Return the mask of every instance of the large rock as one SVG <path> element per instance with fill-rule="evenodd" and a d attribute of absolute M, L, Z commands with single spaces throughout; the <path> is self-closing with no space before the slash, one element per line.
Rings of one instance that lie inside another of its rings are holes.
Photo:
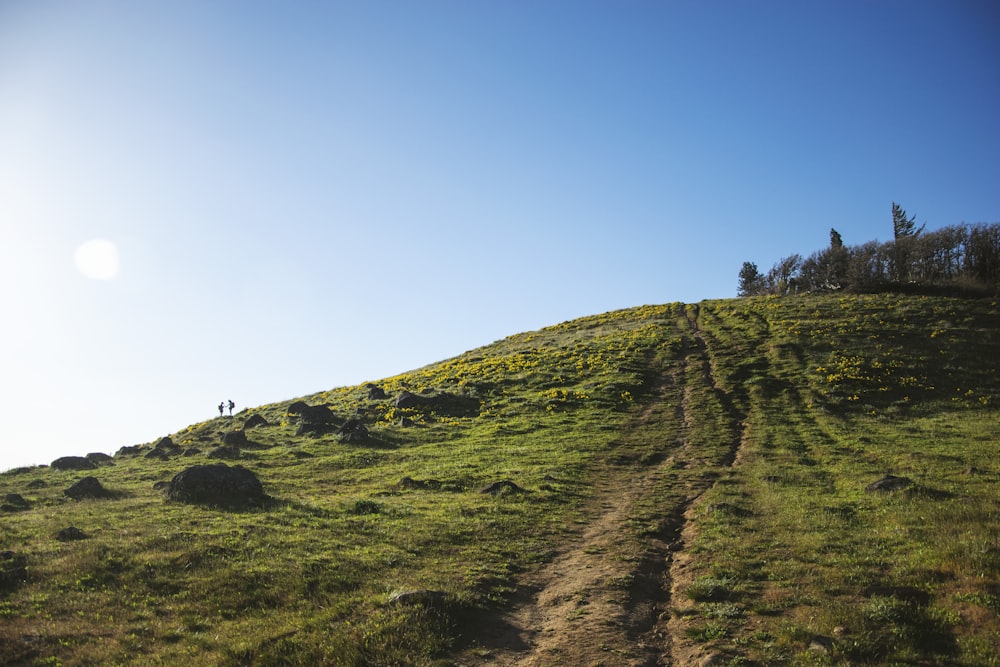
<path fill-rule="evenodd" d="M 387 398 L 385 391 L 380 387 L 372 383 L 369 383 L 364 386 L 368 391 L 368 398 L 371 400 L 382 400 Z"/>
<path fill-rule="evenodd" d="M 244 429 L 268 426 L 269 422 L 262 415 L 258 414 L 254 414 L 247 418 L 244 424 Z"/>
<path fill-rule="evenodd" d="M 93 477 L 83 477 L 64 491 L 65 495 L 76 500 L 85 499 L 89 498 L 94 499 L 108 498 L 113 497 L 113 493 L 104 488 L 97 478 Z"/>
<path fill-rule="evenodd" d="M 883 492 L 900 490 L 905 488 L 912 484 L 912 480 L 906 477 L 899 477 L 889 474 L 870 484 L 866 487 L 865 491 L 869 493 L 876 492 Z"/>
<path fill-rule="evenodd" d="M 369 433 L 367 428 L 361 420 L 355 419 L 350 419 L 339 429 L 339 434 L 341 442 L 358 444 L 367 441 L 369 437 Z"/>
<path fill-rule="evenodd" d="M 114 464 L 113 457 L 103 452 L 94 452 L 86 455 L 86 458 L 99 466 L 103 464 L 112 465 Z"/>
<path fill-rule="evenodd" d="M 479 410 L 479 400 L 472 396 L 442 392 L 426 394 L 415 394 L 404 390 L 396 397 L 395 406 L 399 408 L 409 408 L 430 411 L 440 415 L 457 417 L 475 415 Z"/>
<path fill-rule="evenodd" d="M 77 456 L 65 456 L 56 459 L 50 465 L 53 469 L 60 470 L 90 470 L 98 468 L 97 464 L 85 457 Z"/>
<path fill-rule="evenodd" d="M 30 504 L 24 497 L 17 493 L 9 493 L 5 495 L 3 503 L 0 506 L 0 510 L 11 512 L 25 510 L 30 508 Z"/>
<path fill-rule="evenodd" d="M 177 474 L 170 482 L 167 492 L 168 499 L 180 502 L 232 507 L 261 506 L 269 499 L 260 481 L 254 473 L 240 466 L 229 466 L 223 463 L 193 466 Z"/>
<path fill-rule="evenodd" d="M 130 446 L 123 446 L 118 449 L 115 455 L 116 457 L 127 456 L 138 456 L 145 448 L 141 445 L 132 445 Z"/>
<path fill-rule="evenodd" d="M 249 444 L 245 433 L 242 429 L 237 431 L 230 431 L 225 433 L 222 438 L 225 446 L 236 448 L 245 447 Z"/>
<path fill-rule="evenodd" d="M 28 578 L 27 565 L 27 559 L 23 554 L 19 554 L 12 551 L 0 551 L 0 592 L 6 592 L 11 591 L 22 583 L 26 582 Z"/>

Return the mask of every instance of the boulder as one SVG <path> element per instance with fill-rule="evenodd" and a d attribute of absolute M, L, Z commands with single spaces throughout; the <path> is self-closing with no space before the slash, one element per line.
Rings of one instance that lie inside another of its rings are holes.
<path fill-rule="evenodd" d="M 86 458 L 99 466 L 104 464 L 113 465 L 113 457 L 103 452 L 94 452 L 86 455 Z"/>
<path fill-rule="evenodd" d="M 176 454 L 181 451 L 181 447 L 174 443 L 174 442 L 169 436 L 161 438 L 154 446 L 154 449 L 160 449 L 171 454 Z"/>
<path fill-rule="evenodd" d="M 457 417 L 475 415 L 479 410 L 479 400 L 472 396 L 442 392 L 418 395 L 404 390 L 396 397 L 395 406 L 399 408 L 408 408 L 426 410 L 442 415 Z"/>
<path fill-rule="evenodd" d="M 439 606 L 445 602 L 447 595 L 444 591 L 423 589 L 418 590 L 409 590 L 394 592 L 387 601 L 391 604 L 407 606 L 412 605 L 417 605 L 430 607 Z"/>
<path fill-rule="evenodd" d="M 364 423 L 356 419 L 349 419 L 339 430 L 340 441 L 347 443 L 361 443 L 366 441 L 369 437 L 369 433 Z"/>
<path fill-rule="evenodd" d="M 865 490 L 867 493 L 876 492 L 883 492 L 900 490 L 905 488 L 912 484 L 912 480 L 906 477 L 899 477 L 889 474 L 882 478 L 866 486 Z"/>
<path fill-rule="evenodd" d="M 53 469 L 60 470 L 90 470 L 98 468 L 97 464 L 85 457 L 77 456 L 65 456 L 56 459 L 50 465 Z"/>
<path fill-rule="evenodd" d="M 117 451 L 115 455 L 116 457 L 123 456 L 136 456 L 140 454 L 144 448 L 142 445 L 134 445 L 130 446 L 123 446 Z"/>
<path fill-rule="evenodd" d="M 260 427 L 269 426 L 269 422 L 260 414 L 254 414 L 247 418 L 244 424 L 244 429 L 255 428 Z"/>
<path fill-rule="evenodd" d="M 97 478 L 89 476 L 81 479 L 76 482 L 64 491 L 65 495 L 76 500 L 91 498 L 96 499 L 113 497 L 113 493 L 104 488 Z"/>
<path fill-rule="evenodd" d="M 493 496 L 503 495 L 523 493 L 525 490 L 510 480 L 503 480 L 501 481 L 495 482 L 480 490 L 480 493 L 484 494 L 495 495 Z"/>
<path fill-rule="evenodd" d="M 70 526 L 62 529 L 56 534 L 56 539 L 63 542 L 84 540 L 90 537 L 80 529 L 74 526 Z"/>
<path fill-rule="evenodd" d="M 239 465 L 231 467 L 223 463 L 193 466 L 177 474 L 170 482 L 167 492 L 168 499 L 180 502 L 231 507 L 260 506 L 269 500 L 260 481 L 254 473 Z"/>
<path fill-rule="evenodd" d="M 310 406 L 303 401 L 296 401 L 289 405 L 287 409 L 287 414 L 300 414 L 304 409 L 308 409 Z"/>
<path fill-rule="evenodd" d="M 209 451 L 207 455 L 210 458 L 233 460 L 241 458 L 241 453 L 237 448 L 226 445 L 217 447 Z"/>
<path fill-rule="evenodd" d="M 248 446 L 248 440 L 244 430 L 239 430 L 237 431 L 230 431 L 225 433 L 222 438 L 225 446 L 236 448 Z"/>
<path fill-rule="evenodd" d="M 318 405 L 316 406 L 307 406 L 299 412 L 303 422 L 310 424 L 328 424 L 336 422 L 336 417 L 327 405 Z"/>
<path fill-rule="evenodd" d="M 369 383 L 364 386 L 368 391 L 368 398 L 371 400 L 382 400 L 388 397 L 385 392 L 381 387 L 371 383 Z"/>
<path fill-rule="evenodd" d="M 18 554 L 12 551 L 0 551 L 0 592 L 9 592 L 28 579 L 27 566 L 27 558 L 22 554 Z"/>
<path fill-rule="evenodd" d="M 3 503 L 0 506 L 0 510 L 7 511 L 18 511 L 25 510 L 30 508 L 30 503 L 18 493 L 9 493 L 5 495 Z"/>

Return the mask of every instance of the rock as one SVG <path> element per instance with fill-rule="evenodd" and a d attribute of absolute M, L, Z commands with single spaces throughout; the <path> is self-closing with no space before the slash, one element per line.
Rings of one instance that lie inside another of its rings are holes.
<path fill-rule="evenodd" d="M 336 421 L 336 417 L 327 405 L 318 405 L 316 406 L 307 406 L 303 409 L 299 413 L 303 421 L 310 424 L 330 424 Z"/>
<path fill-rule="evenodd" d="M 201 453 L 201 450 L 196 447 L 191 447 L 186 449 L 182 452 L 182 456 L 188 457 L 196 455 Z"/>
<path fill-rule="evenodd" d="M 137 456 L 143 451 L 144 447 L 141 445 L 134 445 L 130 446 L 123 446 L 117 451 L 115 455 L 116 457 L 123 456 Z"/>
<path fill-rule="evenodd" d="M 297 401 L 289 405 L 286 411 L 287 414 L 301 414 L 303 410 L 307 410 L 310 406 L 303 401 Z"/>
<path fill-rule="evenodd" d="M 254 414 L 247 418 L 244 424 L 244 431 L 245 429 L 269 426 L 269 422 L 260 414 Z"/>
<path fill-rule="evenodd" d="M 171 455 L 180 453 L 181 449 L 170 437 L 164 437 L 154 445 L 154 449 L 159 449 L 169 453 Z"/>
<path fill-rule="evenodd" d="M 893 491 L 903 489 L 912 484 L 912 480 L 906 477 L 899 477 L 889 474 L 865 487 L 866 493 Z"/>
<path fill-rule="evenodd" d="M 104 488 L 97 478 L 89 476 L 79 480 L 64 491 L 65 495 L 76 500 L 91 498 L 92 499 L 100 499 L 113 497 L 113 493 Z"/>
<path fill-rule="evenodd" d="M 167 461 L 171 458 L 165 451 L 158 449 L 154 449 L 145 454 L 143 458 L 153 460 Z"/>
<path fill-rule="evenodd" d="M 349 419 L 339 430 L 340 441 L 347 443 L 361 443 L 366 441 L 369 437 L 369 433 L 364 423 L 356 419 Z"/>
<path fill-rule="evenodd" d="M 162 480 L 154 483 L 152 488 L 157 491 L 164 491 L 169 488 L 169 482 L 163 481 Z"/>
<path fill-rule="evenodd" d="M 27 487 L 31 489 L 43 488 L 47 485 L 45 481 L 41 479 L 36 479 L 28 482 Z"/>
<path fill-rule="evenodd" d="M 404 428 L 413 426 L 414 422 L 412 418 L 403 416 L 399 421 L 399 426 Z"/>
<path fill-rule="evenodd" d="M 425 489 L 439 489 L 441 486 L 441 481 L 432 479 L 430 480 L 416 480 L 410 477 L 406 476 L 397 484 L 397 488 L 402 489 L 416 489 L 420 490 Z"/>
<path fill-rule="evenodd" d="M 831 651 L 834 644 L 832 639 L 824 636 L 814 636 L 810 642 L 808 649 L 810 652 L 822 655 L 828 655 Z"/>
<path fill-rule="evenodd" d="M 74 526 L 61 529 L 57 534 L 56 539 L 63 542 L 74 541 L 89 539 L 89 536 L 80 529 Z"/>
<path fill-rule="evenodd" d="M 441 415 L 459 417 L 479 413 L 479 400 L 470 396 L 443 392 L 418 395 L 404 390 L 396 397 L 395 406 L 400 408 L 424 409 Z"/>
<path fill-rule="evenodd" d="M 496 496 L 523 493 L 525 490 L 513 482 L 508 480 L 497 481 L 480 490 L 480 493 L 492 495 Z"/>
<path fill-rule="evenodd" d="M 369 383 L 364 386 L 368 391 L 368 396 L 369 400 L 382 400 L 388 397 L 385 392 L 381 387 L 371 383 Z"/>
<path fill-rule="evenodd" d="M 223 463 L 193 466 L 177 474 L 170 482 L 167 493 L 169 499 L 180 502 L 233 507 L 260 506 L 269 500 L 260 481 L 254 473 L 239 465 L 231 467 Z"/>
<path fill-rule="evenodd" d="M 86 455 L 86 458 L 99 466 L 103 464 L 113 465 L 113 457 L 103 452 L 94 452 Z"/>
<path fill-rule="evenodd" d="M 443 591 L 421 589 L 423 590 L 414 590 L 400 591 L 392 594 L 387 601 L 391 604 L 404 605 L 438 606 L 442 604 L 446 599 L 447 594 Z"/>
<path fill-rule="evenodd" d="M 30 508 L 30 503 L 18 493 L 8 493 L 4 498 L 4 502 L 0 506 L 0 510 L 7 511 L 18 511 L 25 510 Z"/>
<path fill-rule="evenodd" d="M 245 447 L 249 444 L 245 433 L 242 429 L 237 431 L 226 432 L 223 436 L 223 442 L 225 446 L 236 448 Z"/>
<path fill-rule="evenodd" d="M 234 460 L 241 458 L 241 452 L 237 449 L 231 446 L 223 445 L 224 446 L 217 447 L 211 450 L 207 453 L 208 458 Z"/>
<path fill-rule="evenodd" d="M 0 551 L 0 592 L 6 592 L 11 591 L 22 583 L 26 582 L 28 578 L 27 571 L 27 559 L 24 555 L 9 551 Z"/>
<path fill-rule="evenodd" d="M 56 459 L 50 465 L 53 469 L 60 470 L 91 470 L 99 467 L 95 463 L 85 457 L 77 456 L 65 456 Z"/>

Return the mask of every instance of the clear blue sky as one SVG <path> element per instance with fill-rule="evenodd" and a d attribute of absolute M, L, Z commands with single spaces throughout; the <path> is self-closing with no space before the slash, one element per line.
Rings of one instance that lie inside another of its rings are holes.
<path fill-rule="evenodd" d="M 401 373 L 513 334 L 590 314 L 648 303 L 733 297 L 744 259 L 766 269 L 782 256 L 824 248 L 834 226 L 848 245 L 891 237 L 891 201 L 929 227 L 1000 220 L 1000 14 L 996 2 L 888 0 L 588 2 L 583 1 L 139 2 L 7 0 L 0 7 L 0 469 L 153 440 L 216 414 L 219 401 L 232 398 L 239 409 Z M 75 261 L 82 244 L 106 240 L 106 253 Z"/>

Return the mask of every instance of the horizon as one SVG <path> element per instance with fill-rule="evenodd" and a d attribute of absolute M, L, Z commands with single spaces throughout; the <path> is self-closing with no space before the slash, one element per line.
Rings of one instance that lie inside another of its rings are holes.
<path fill-rule="evenodd" d="M 637 306 L 735 297 L 741 264 L 750 260 L 764 270 L 784 256 L 823 249 L 834 227 L 848 246 L 892 237 L 890 203 L 897 202 L 929 231 L 954 224 L 1000 222 L 1000 126 L 993 116 L 1000 102 L 1000 9 L 987 2 L 948 4 L 893 0 L 879 3 L 637 3 L 624 10 L 604 4 L 378 3 L 279 8 L 262 3 L 83 3 L 49 6 L 17 1 L 0 6 L 0 303 L 8 317 L 0 332 L 0 417 L 8 425 L 0 452 L 0 470 L 148 442 L 214 416 L 220 401 L 234 400 L 239 410 L 402 374 L 510 336 L 586 316 Z"/>

